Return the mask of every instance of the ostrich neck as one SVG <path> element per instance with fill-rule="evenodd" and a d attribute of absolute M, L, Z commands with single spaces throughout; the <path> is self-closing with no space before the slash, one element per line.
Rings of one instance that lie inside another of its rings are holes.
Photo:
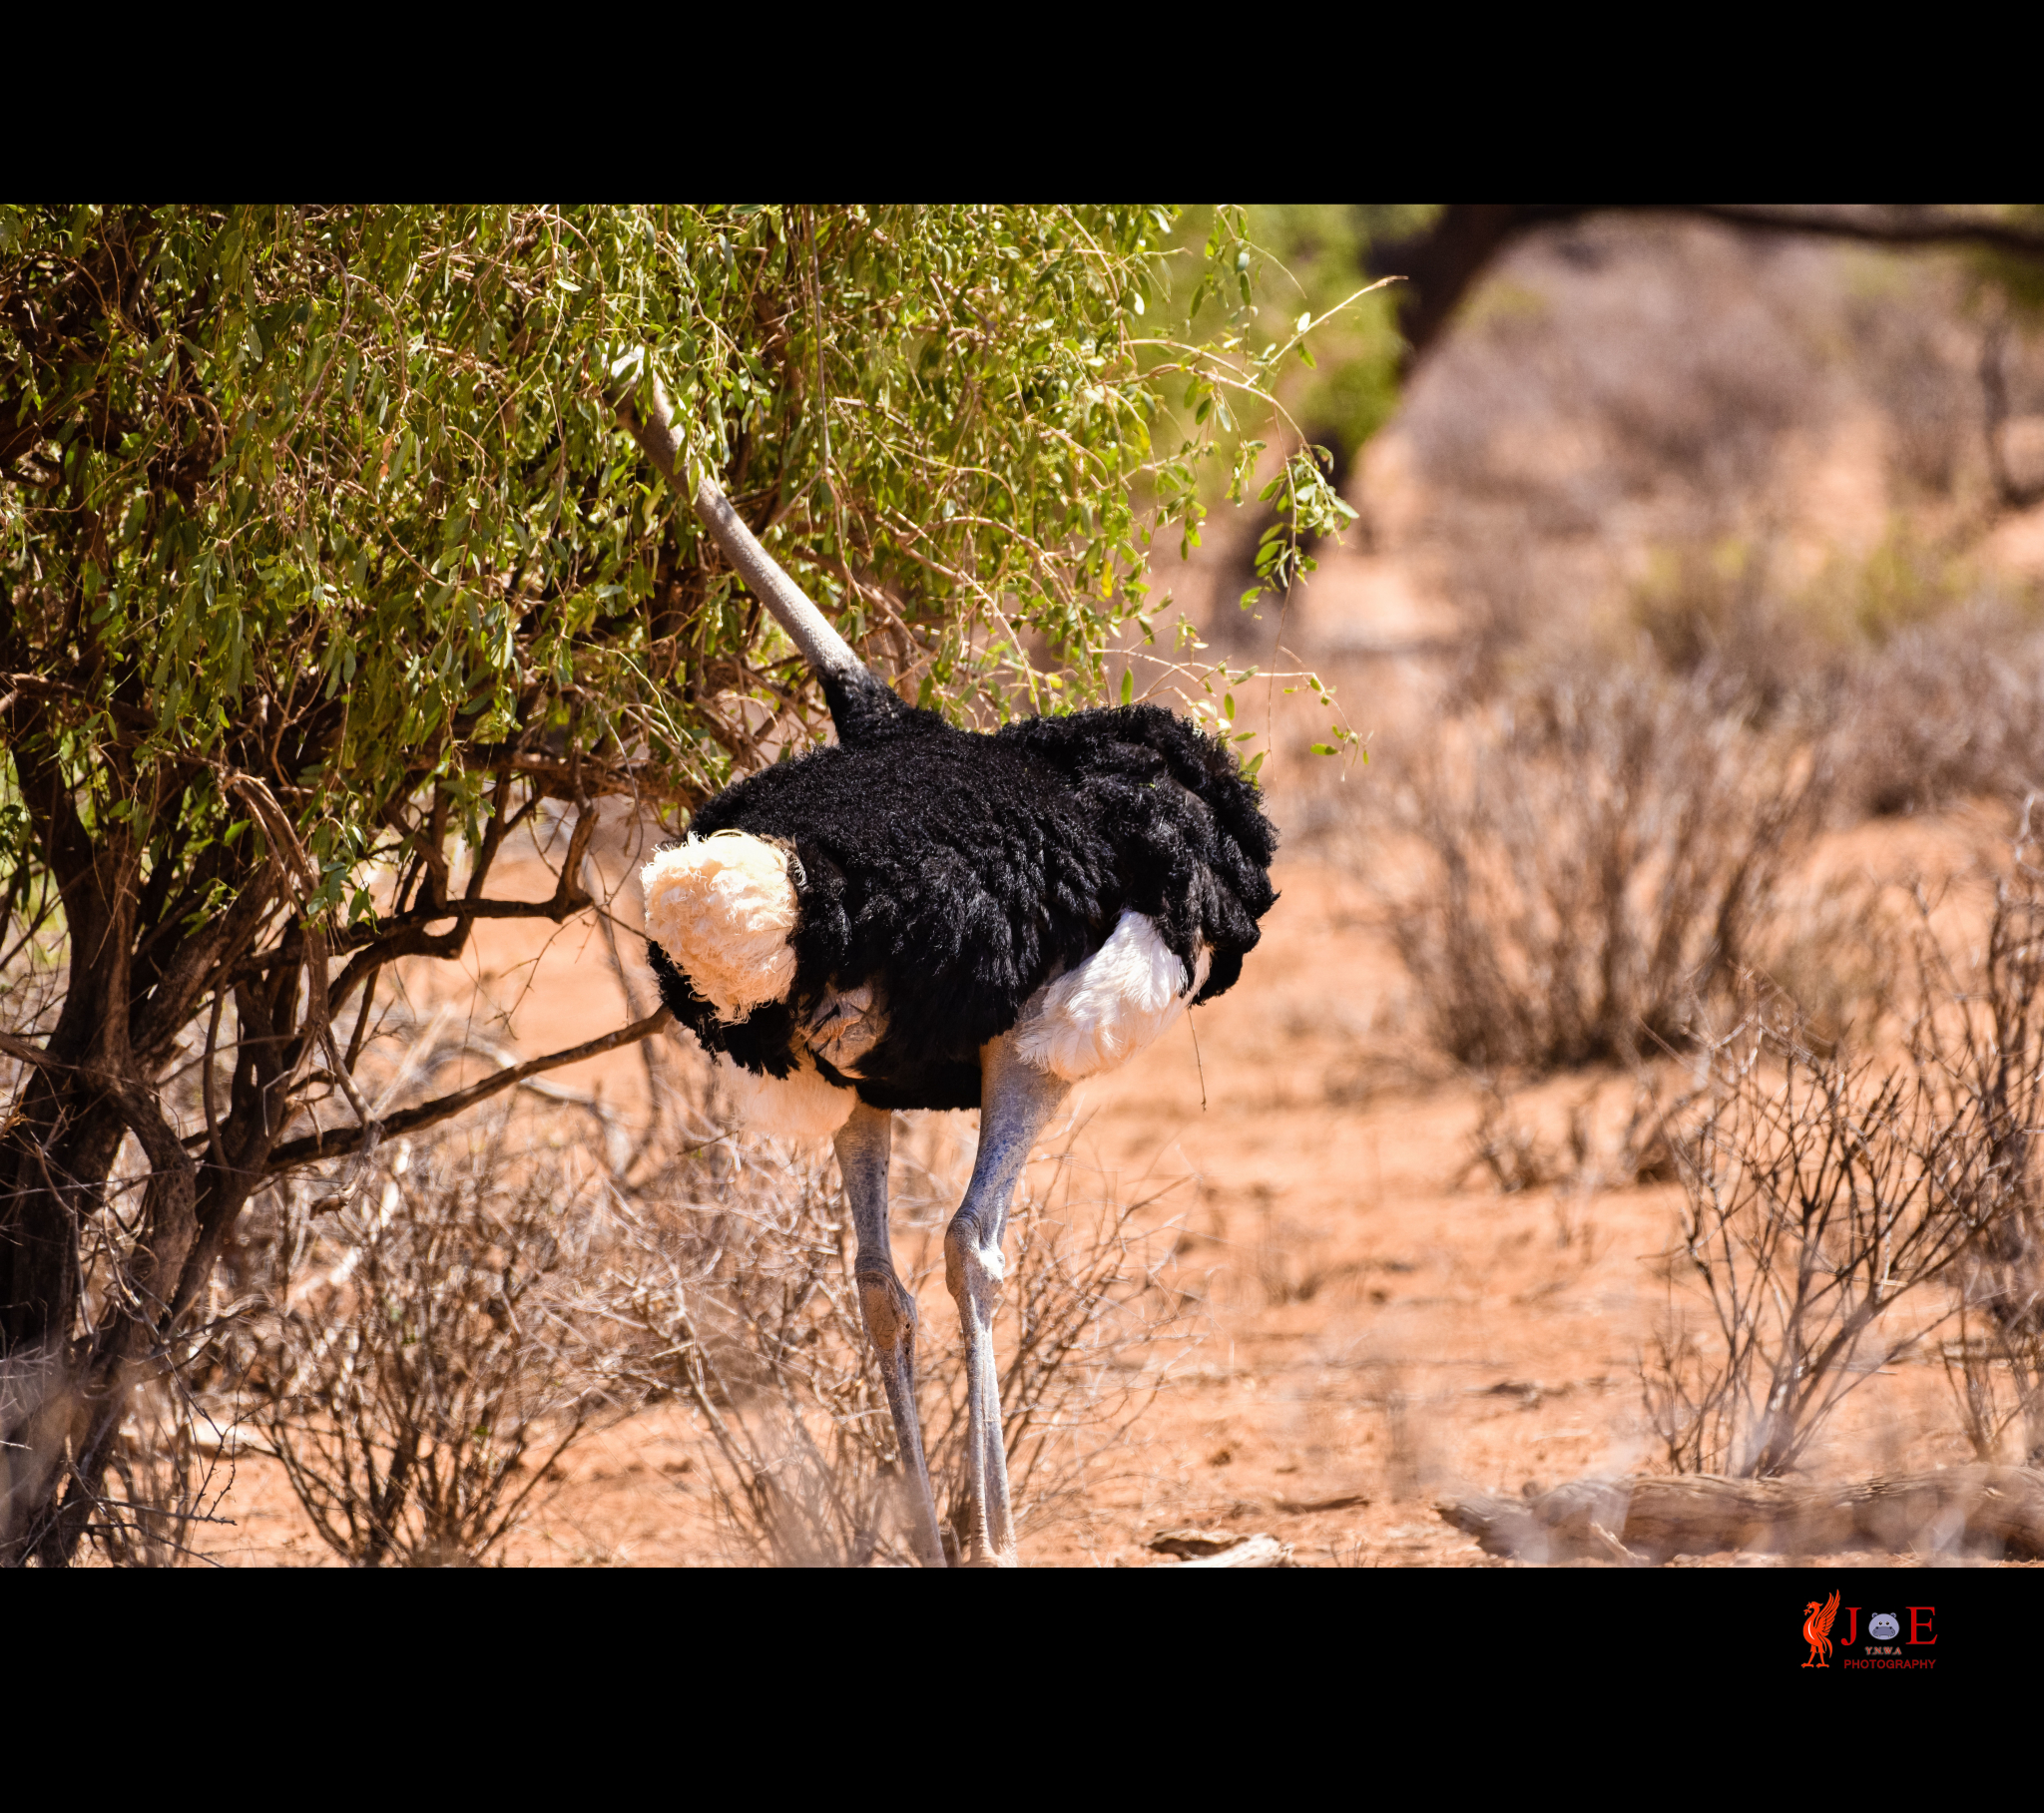
<path fill-rule="evenodd" d="M 743 579 L 793 642 L 818 679 L 846 683 L 869 677 L 856 655 L 740 518 L 717 483 L 705 472 L 690 497 L 682 464 L 683 448 L 664 388 L 657 377 L 652 382 L 650 404 L 643 408 L 630 397 L 619 404 L 619 418 L 678 495 L 689 499 L 699 519 Z"/>

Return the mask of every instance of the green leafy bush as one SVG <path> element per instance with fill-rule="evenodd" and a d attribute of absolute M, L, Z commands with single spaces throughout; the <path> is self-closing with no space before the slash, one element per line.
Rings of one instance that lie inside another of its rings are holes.
<path fill-rule="evenodd" d="M 928 703 L 978 717 L 1102 696 L 1110 642 L 1146 606 L 1148 549 L 1161 526 L 1198 534 L 1201 465 L 1231 429 L 1226 397 L 1265 399 L 1278 344 L 1252 353 L 1244 333 L 1254 259 L 1235 214 L 1183 248 L 1171 210 L 1128 208 L 0 208 L 0 834 L 5 840 L 0 1052 L 14 1096 L 0 1155 L 0 1558 L 65 1560 L 87 1527 L 129 1386 L 161 1357 L 251 1191 L 288 1166 L 360 1152 L 506 1086 L 513 1072 L 374 1124 L 350 1081 L 379 974 L 400 958 L 459 958 L 480 917 L 569 917 L 591 905 L 579 880 L 594 798 L 609 793 L 684 805 L 803 741 L 821 720 L 809 679 L 616 423 L 619 406 L 658 373 L 734 506 L 879 669 Z M 548 900 L 496 892 L 502 850 L 550 798 L 575 822 Z M 1329 509 L 1316 468 L 1293 475 L 1307 520 Z M 116 1162 L 132 1137 L 145 1169 L 117 1187 Z M 1195 339 L 1182 324 L 1214 303 L 1224 326 Z"/>

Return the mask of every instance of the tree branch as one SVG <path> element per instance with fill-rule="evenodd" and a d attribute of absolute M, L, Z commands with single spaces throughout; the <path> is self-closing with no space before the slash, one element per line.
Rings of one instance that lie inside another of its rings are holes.
<path fill-rule="evenodd" d="M 1507 245 L 1530 230 L 1604 213 L 1651 214 L 1704 219 L 1725 227 L 1777 233 L 1841 238 L 1898 248 L 1948 246 L 1991 250 L 2044 263 L 2044 230 L 1930 207 L 1819 207 L 1724 204 L 1460 204 L 1446 206 L 1426 231 L 1372 247 L 1366 261 L 1371 274 L 1396 273 L 1409 279 L 1398 296 L 1399 326 L 1407 344 L 1407 371 L 1439 340 L 1460 300 Z"/>
<path fill-rule="evenodd" d="M 1901 247 L 1942 245 L 1975 247 L 2044 262 L 2044 231 L 1979 217 L 1954 215 L 1940 209 L 1919 207 L 1845 208 L 1719 204 L 1694 204 L 1659 208 L 1635 207 L 1628 211 L 1692 214 L 1733 226 L 1768 231 L 1837 237 Z"/>
<path fill-rule="evenodd" d="M 40 1048 L 10 1035 L 0 1034 L 0 1051 L 21 1061 L 46 1070 L 71 1071 L 74 1067 L 51 1057 Z"/>
<path fill-rule="evenodd" d="M 386 1138 L 436 1125 L 531 1077 L 635 1044 L 663 1030 L 671 1021 L 670 1011 L 663 1007 L 642 1021 L 579 1046 L 512 1066 L 465 1089 L 381 1119 L 381 1135 Z M 266 1168 L 269 1175 L 308 1162 L 352 1154 L 362 1142 L 362 1128 L 325 1132 L 282 1143 L 271 1150 Z"/>

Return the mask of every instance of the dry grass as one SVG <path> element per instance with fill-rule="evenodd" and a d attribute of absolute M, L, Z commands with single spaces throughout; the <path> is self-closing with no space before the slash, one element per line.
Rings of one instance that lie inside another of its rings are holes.
<path fill-rule="evenodd" d="M 615 1313 L 641 1337 L 646 1389 L 681 1393 L 694 1407 L 709 1438 L 712 1491 L 731 1558 L 778 1566 L 905 1564 L 909 1558 L 894 1430 L 862 1327 L 834 1166 L 821 1150 L 776 1147 L 720 1176 L 717 1165 L 677 1166 L 658 1189 L 614 1205 L 632 1250 Z M 1177 1228 L 1156 1228 L 1148 1199 L 1121 1200 L 1076 1163 L 1069 1145 L 1013 1209 L 996 1339 L 1012 1491 L 1019 1528 L 1040 1526 L 1074 1501 L 1112 1451 L 1128 1442 L 1159 1377 L 1145 1353 L 1158 1339 L 1186 1340 L 1194 1304 L 1165 1280 Z M 964 1521 L 964 1348 L 948 1299 L 925 1291 L 916 1360 L 925 1445 L 942 1518 L 956 1532 Z M 913 1256 L 903 1270 L 913 1289 L 940 1268 L 941 1224 L 957 1197 L 957 1169 L 925 1159 L 896 1165 L 895 1211 Z"/>

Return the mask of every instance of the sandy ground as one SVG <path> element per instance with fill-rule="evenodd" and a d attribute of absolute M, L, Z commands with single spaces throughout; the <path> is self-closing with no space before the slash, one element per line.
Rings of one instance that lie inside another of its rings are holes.
<path fill-rule="evenodd" d="M 1062 1140 L 1107 1191 L 1156 1196 L 1144 1217 L 1175 1250 L 1169 1278 L 1189 1306 L 1182 1334 L 1145 1357 L 1157 1391 L 1122 1447 L 1094 1464 L 1082 1496 L 1024 1532 L 1027 1564 L 1165 1566 L 1142 1545 L 1160 1529 L 1185 1526 L 1277 1535 L 1303 1564 L 1495 1565 L 1433 1513 L 1433 1500 L 1456 1487 L 1509 1495 L 1597 1472 L 1654 1471 L 1636 1371 L 1643 1344 L 1670 1304 L 1675 1187 L 1563 1186 L 1501 1194 L 1471 1151 L 1484 1098 L 1469 1080 L 1443 1076 L 1410 1043 L 1402 980 L 1371 902 L 1352 874 L 1331 862 L 1282 863 L 1281 899 L 1239 987 L 1086 1095 Z M 719 1561 L 698 1432 L 685 1411 L 668 1404 L 586 1439 L 544 1483 L 504 1558 L 515 1564 L 687 1565 Z M 625 1004 L 593 938 L 500 925 L 478 946 L 474 997 L 445 999 L 479 1031 L 524 1053 L 555 1049 L 618 1024 Z M 1919 1364 L 1865 1381 L 1812 1461 L 1812 1471 L 1843 1473 L 1962 1460 L 1939 1369 Z M 216 1552 L 224 1562 L 318 1564 L 328 1559 L 269 1461 L 245 1451 L 220 1512 L 236 1521 Z M 1598 1149 L 1614 1144 L 1635 1097 L 1625 1077 L 1582 1073 L 1513 1097 L 1510 1118 L 1559 1147 L 1571 1109 L 1587 1104 Z M 643 1106 L 643 1072 L 630 1052 L 556 1074 L 557 1082 L 605 1093 L 628 1120 Z M 896 1233 L 898 1256 L 921 1266 L 923 1316 L 948 1318 L 931 1216 Z M 908 1135 L 969 1151 L 971 1118 L 953 1115 Z M 520 1001 L 514 1042 L 486 1022 L 488 1000 Z"/>

